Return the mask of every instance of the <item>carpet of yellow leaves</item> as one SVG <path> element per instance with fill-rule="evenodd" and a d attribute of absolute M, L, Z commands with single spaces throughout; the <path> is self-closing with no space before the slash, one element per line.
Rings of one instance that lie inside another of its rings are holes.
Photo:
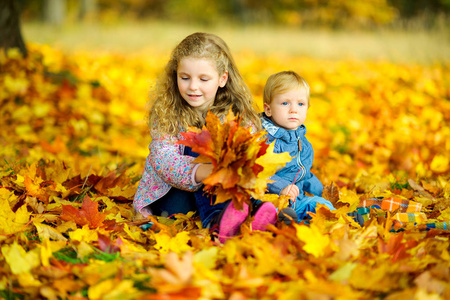
<path fill-rule="evenodd" d="M 11 299 L 365 299 L 450 299 L 450 230 L 426 229 L 425 223 L 450 222 L 450 68 L 449 64 L 421 65 L 401 65 L 384 62 L 338 61 L 315 60 L 301 57 L 259 56 L 250 52 L 236 53 L 238 64 L 259 105 L 263 86 L 268 75 L 283 69 L 292 69 L 305 76 L 312 88 L 312 104 L 307 123 L 308 137 L 315 147 L 316 155 L 314 171 L 327 186 L 327 194 L 341 209 L 354 208 L 363 198 L 394 196 L 421 203 L 427 219 L 404 224 L 392 231 L 394 212 L 376 211 L 362 228 L 341 214 L 319 209 L 308 225 L 274 226 L 267 232 L 254 232 L 244 227 L 241 235 L 221 245 L 211 240 L 207 230 L 201 228 L 199 220 L 191 215 L 181 215 L 172 220 L 161 218 L 152 220 L 157 223 L 146 232 L 139 227 L 144 221 L 137 219 L 130 204 L 144 165 L 149 137 L 145 123 L 146 106 L 149 90 L 167 58 L 152 53 L 123 55 L 80 53 L 69 56 L 46 46 L 29 45 L 30 53 L 26 59 L 13 49 L 6 55 L 0 52 L 0 249 L 0 298 Z"/>

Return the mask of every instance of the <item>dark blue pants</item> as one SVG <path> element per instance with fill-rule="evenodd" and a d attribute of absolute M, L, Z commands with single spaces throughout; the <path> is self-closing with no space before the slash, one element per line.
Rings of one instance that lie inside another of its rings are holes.
<path fill-rule="evenodd" d="M 161 216 L 170 216 L 177 213 L 181 213 L 185 214 L 191 211 L 197 211 L 200 216 L 203 226 L 206 227 L 213 217 L 222 211 L 226 204 L 224 203 L 213 205 L 216 196 L 208 195 L 204 192 L 202 186 L 197 192 L 191 192 L 182 190 L 172 187 L 166 195 L 157 201 L 151 204 L 150 206 L 152 210 L 153 214 Z M 189 155 L 197 158 L 199 154 L 192 151 L 191 148 L 186 146 L 185 148 L 184 155 Z"/>
<path fill-rule="evenodd" d="M 167 217 L 178 213 L 186 214 L 190 211 L 197 211 L 196 201 L 195 198 L 194 193 L 182 190 L 172 187 L 167 194 L 157 201 L 149 205 L 153 214 L 159 216 L 163 216 Z"/>
<path fill-rule="evenodd" d="M 207 227 L 208 224 L 214 216 L 220 213 L 225 207 L 226 203 L 222 203 L 215 205 L 213 204 L 215 200 L 215 196 L 207 194 L 203 190 L 203 185 L 198 191 L 194 192 L 195 200 L 196 204 L 202 223 L 203 227 Z M 191 148 L 186 146 L 185 149 L 184 154 L 189 156 L 198 157 L 199 153 L 193 152 Z"/>

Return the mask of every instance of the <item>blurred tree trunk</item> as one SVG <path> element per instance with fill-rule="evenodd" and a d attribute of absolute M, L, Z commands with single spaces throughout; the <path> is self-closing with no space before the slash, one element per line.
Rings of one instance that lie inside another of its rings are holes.
<path fill-rule="evenodd" d="M 27 50 L 24 41 L 22 37 L 20 26 L 20 13 L 17 4 L 16 0 L 0 0 L 0 48 L 4 48 L 6 50 L 10 48 L 19 48 L 23 55 L 27 55 Z"/>
<path fill-rule="evenodd" d="M 95 19 L 97 12 L 97 0 L 81 0 L 80 3 L 79 14 L 79 18 L 80 20 L 84 20 L 91 21 Z"/>
<path fill-rule="evenodd" d="M 65 20 L 66 14 L 66 0 L 44 0 L 44 21 L 50 24 L 57 25 L 62 25 Z"/>
<path fill-rule="evenodd" d="M 249 20 L 248 19 L 247 9 L 245 1 L 241 0 L 231 0 L 229 6 L 230 4 L 234 15 L 238 17 L 239 20 L 245 24 L 247 24 Z"/>

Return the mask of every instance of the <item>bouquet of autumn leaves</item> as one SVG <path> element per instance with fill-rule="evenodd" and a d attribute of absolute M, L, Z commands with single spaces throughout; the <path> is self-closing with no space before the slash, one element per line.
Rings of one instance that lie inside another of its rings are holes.
<path fill-rule="evenodd" d="M 193 151 L 199 154 L 194 163 L 212 163 L 213 171 L 204 181 L 204 191 L 216 196 L 215 205 L 232 199 L 236 209 L 241 209 L 244 203 L 251 205 L 250 198 L 264 200 L 267 184 L 272 181 L 268 178 L 291 159 L 289 153 L 274 154 L 273 150 L 274 144 L 267 144 L 266 131 L 252 133 L 249 127 L 241 126 L 242 118 L 236 116 L 230 111 L 222 122 L 217 116 L 209 111 L 206 117 L 206 125 L 201 129 L 192 127 L 181 135 L 185 138 L 178 143 L 191 147 Z"/>

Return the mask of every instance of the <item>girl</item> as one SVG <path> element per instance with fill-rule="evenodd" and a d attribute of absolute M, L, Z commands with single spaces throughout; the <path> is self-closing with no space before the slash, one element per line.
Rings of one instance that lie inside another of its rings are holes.
<path fill-rule="evenodd" d="M 240 226 L 248 216 L 249 208 L 245 204 L 243 210 L 237 210 L 231 202 L 211 205 L 211 199 L 202 193 L 202 181 L 212 173 L 212 164 L 197 164 L 192 162 L 198 154 L 192 152 L 190 148 L 176 143 L 181 137 L 180 132 L 186 131 L 190 125 L 202 129 L 208 110 L 223 118 L 231 107 L 234 114 L 242 116 L 244 124 L 251 126 L 253 130 L 258 130 L 262 127 L 259 117 L 253 106 L 251 94 L 243 79 L 225 42 L 216 35 L 205 33 L 195 33 L 185 38 L 173 51 L 162 78 L 156 86 L 156 94 L 153 98 L 149 118 L 149 124 L 152 140 L 149 146 L 150 153 L 146 161 L 145 169 L 133 202 L 136 211 L 145 216 L 151 214 L 168 216 L 178 213 L 186 213 L 190 211 L 198 211 L 204 227 L 210 228 L 217 233 L 221 242 L 238 233 Z M 264 202 L 254 209 L 252 228 L 258 230 L 264 230 L 267 225 L 276 223 L 276 208 L 270 203 Z"/>

